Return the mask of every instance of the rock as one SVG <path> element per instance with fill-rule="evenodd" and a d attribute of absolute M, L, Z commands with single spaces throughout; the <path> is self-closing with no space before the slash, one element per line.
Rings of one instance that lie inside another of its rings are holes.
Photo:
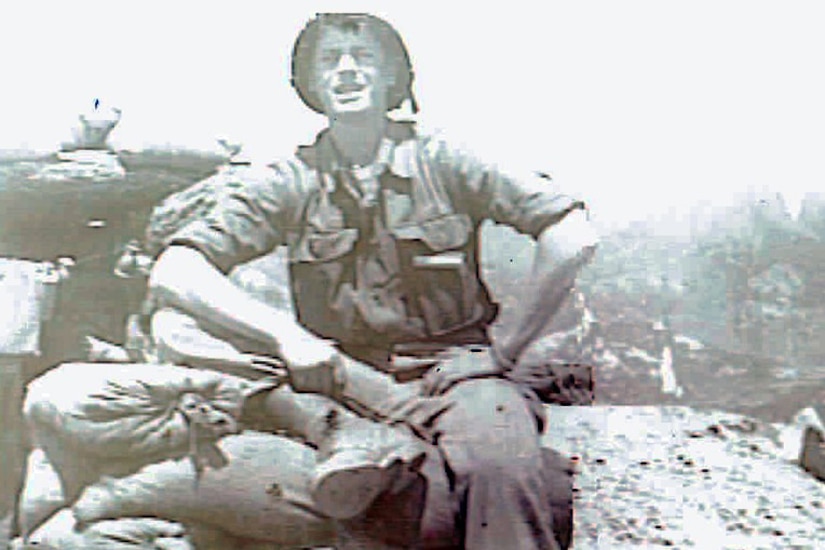
<path fill-rule="evenodd" d="M 825 546 L 825 515 L 812 503 L 825 503 L 825 487 L 791 461 L 783 459 L 780 445 L 771 439 L 771 427 L 744 416 L 719 412 L 700 412 L 687 407 L 596 406 L 592 407 L 548 407 L 549 422 L 543 443 L 569 455 L 582 455 L 576 484 L 574 548 L 581 549 L 634 545 L 708 548 L 803 547 Z M 747 430 L 725 430 L 726 438 L 713 437 L 710 426 L 744 426 Z M 690 433 L 706 433 L 706 437 L 690 437 Z M 748 450 L 757 445 L 759 454 Z"/>
<path fill-rule="evenodd" d="M 86 112 L 79 115 L 79 126 L 73 129 L 73 142 L 64 143 L 61 149 L 65 151 L 88 150 L 104 150 L 109 148 L 107 141 L 109 136 L 121 119 L 122 111 L 117 107 L 100 108 L 100 101 L 96 99 L 93 108 Z"/>
<path fill-rule="evenodd" d="M 799 461 L 801 466 L 812 475 L 820 480 L 825 480 L 825 436 L 821 430 L 813 426 L 808 426 L 805 431 L 802 448 Z"/>
<path fill-rule="evenodd" d="M 777 430 L 779 443 L 782 450 L 782 457 L 788 461 L 799 460 L 801 464 L 806 451 L 806 445 L 810 445 L 808 454 L 813 460 L 815 447 L 813 438 L 816 433 L 822 434 L 825 430 L 825 426 L 813 407 L 807 407 L 796 414 L 788 425 L 777 424 L 773 425 Z M 809 429 L 814 431 L 809 435 Z"/>

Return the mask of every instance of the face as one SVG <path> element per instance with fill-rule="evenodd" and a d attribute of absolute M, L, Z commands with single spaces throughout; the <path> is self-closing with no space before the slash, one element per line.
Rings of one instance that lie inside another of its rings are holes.
<path fill-rule="evenodd" d="M 393 83 L 385 71 L 380 43 L 367 30 L 345 29 L 329 27 L 322 31 L 315 57 L 315 78 L 316 88 L 321 98 L 328 116 L 334 116 L 378 112 L 382 114 L 386 112 L 388 92 Z"/>

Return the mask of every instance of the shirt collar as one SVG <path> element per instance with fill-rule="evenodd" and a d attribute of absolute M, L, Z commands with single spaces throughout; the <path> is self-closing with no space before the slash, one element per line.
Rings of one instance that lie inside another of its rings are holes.
<path fill-rule="evenodd" d="M 410 178 L 412 173 L 412 166 L 415 138 L 416 136 L 414 122 L 400 122 L 390 120 L 375 163 L 379 165 L 384 164 L 388 171 L 401 178 Z M 316 137 L 315 141 L 310 145 L 299 146 L 295 155 L 312 170 L 318 170 L 323 173 L 334 173 L 338 168 L 337 155 L 331 140 L 331 136 L 328 129 L 324 129 Z M 357 170 L 370 170 L 369 166 Z"/>

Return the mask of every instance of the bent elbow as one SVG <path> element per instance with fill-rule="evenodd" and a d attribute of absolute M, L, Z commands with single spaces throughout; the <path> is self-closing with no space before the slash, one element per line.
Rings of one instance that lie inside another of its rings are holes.
<path fill-rule="evenodd" d="M 560 223 L 545 230 L 539 237 L 540 246 L 545 249 L 550 256 L 558 261 L 563 261 L 582 256 L 587 262 L 594 255 L 600 241 L 600 237 L 589 220 L 584 210 L 574 210 L 565 216 Z"/>

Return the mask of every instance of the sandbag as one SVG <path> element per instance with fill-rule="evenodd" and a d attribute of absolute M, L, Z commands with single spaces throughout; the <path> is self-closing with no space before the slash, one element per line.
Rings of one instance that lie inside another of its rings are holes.
<path fill-rule="evenodd" d="M 120 517 L 156 516 L 186 523 L 193 522 L 218 528 L 236 536 L 273 542 L 292 547 L 309 547 L 331 545 L 335 540 L 335 529 L 333 523 L 312 510 L 307 490 L 309 476 L 315 466 L 315 452 L 307 446 L 280 436 L 255 432 L 244 432 L 243 434 L 227 436 L 218 443 L 218 447 L 227 460 L 226 466 L 218 468 L 206 468 L 199 475 L 189 460 L 183 459 L 168 460 L 144 467 L 137 473 L 121 478 L 106 478 L 86 488 L 72 507 L 75 515 L 83 524 Z"/>
<path fill-rule="evenodd" d="M 168 365 L 140 364 L 63 364 L 29 384 L 24 410 L 36 444 L 43 450 L 60 477 L 64 495 L 68 501 L 73 500 L 84 486 L 95 481 L 102 475 L 125 475 L 145 465 L 171 457 L 191 455 L 194 448 L 201 449 L 212 439 L 237 430 L 247 382 L 227 375 Z M 215 425 L 193 431 L 185 413 L 194 402 L 194 412 Z M 200 415 L 201 407 L 207 411 Z"/>
<path fill-rule="evenodd" d="M 128 518 L 99 522 L 82 529 L 78 525 L 69 509 L 64 509 L 56 514 L 25 541 L 18 540 L 11 546 L 16 550 L 196 550 L 188 540 L 183 526 L 177 523 L 154 518 Z"/>
<path fill-rule="evenodd" d="M 42 450 L 38 448 L 33 450 L 27 459 L 26 476 L 23 488 L 19 496 L 18 513 L 18 522 L 20 531 L 24 536 L 31 533 L 44 521 L 66 505 L 59 477 Z"/>
<path fill-rule="evenodd" d="M 78 539 L 81 535 L 72 531 L 76 521 L 69 522 L 69 514 L 64 513 L 46 528 L 40 529 L 50 517 L 66 507 L 58 477 L 42 450 L 37 448 L 28 455 L 27 480 L 21 495 L 18 514 L 22 539 L 29 537 L 31 542 L 57 539 L 68 545 L 72 539 Z M 197 550 L 224 550 L 228 549 L 259 550 L 276 550 L 282 546 L 270 542 L 258 541 L 237 537 L 220 529 L 188 521 L 185 526 L 188 539 Z M 15 550 L 20 550 L 26 546 L 19 540 L 11 547 Z M 72 529 L 65 528 L 70 522 Z M 161 543 L 169 545 L 168 541 Z"/>
<path fill-rule="evenodd" d="M 194 394 L 200 396 L 219 413 L 223 413 L 228 424 L 240 417 L 246 381 L 226 375 L 170 365 L 75 363 L 60 366 L 29 384 L 24 412 L 36 431 L 54 431 L 82 447 L 89 454 L 107 458 L 135 457 L 152 457 L 187 449 L 190 442 L 187 421 L 179 406 L 183 396 Z"/>

